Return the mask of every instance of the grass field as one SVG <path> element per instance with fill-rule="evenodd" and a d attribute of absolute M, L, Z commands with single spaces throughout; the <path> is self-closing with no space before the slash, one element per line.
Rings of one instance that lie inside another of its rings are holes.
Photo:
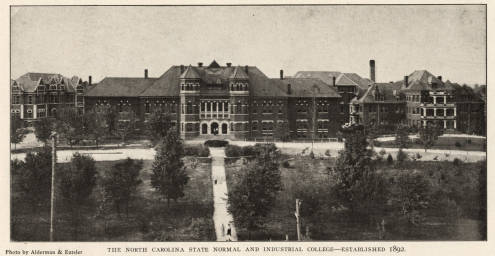
<path fill-rule="evenodd" d="M 137 195 L 131 203 L 128 216 L 124 213 L 119 216 L 114 210 L 100 216 L 97 210 L 101 197 L 100 193 L 101 187 L 99 183 L 93 194 L 92 202 L 82 208 L 82 224 L 76 231 L 72 227 L 68 213 L 64 212 L 64 206 L 59 203 L 56 211 L 55 240 L 100 241 L 211 241 L 216 239 L 212 219 L 213 205 L 210 163 L 202 163 L 195 161 L 191 158 L 185 158 L 185 162 L 190 179 L 185 190 L 185 197 L 179 199 L 177 203 L 171 202 L 170 207 L 150 186 L 151 167 L 152 161 L 145 161 L 140 176 L 143 182 L 139 185 Z M 49 237 L 49 200 L 35 210 L 21 201 L 15 190 L 12 194 L 12 240 L 21 241 L 46 241 Z M 96 163 L 100 180 L 116 161 L 104 161 Z"/>
<path fill-rule="evenodd" d="M 474 151 L 486 151 L 486 138 L 473 138 L 451 137 L 439 137 L 431 149 L 457 150 Z M 386 147 L 393 147 L 391 148 L 398 147 L 393 140 L 391 141 L 387 141 L 376 143 L 375 146 Z M 423 145 L 419 143 L 411 142 L 408 148 L 413 148 L 424 149 Z"/>
<path fill-rule="evenodd" d="M 379 164 L 378 169 L 389 179 L 406 172 L 420 172 L 432 186 L 432 204 L 425 211 L 425 217 L 420 225 L 412 225 L 403 221 L 392 213 L 383 217 L 386 221 L 386 233 L 384 239 L 389 240 L 479 240 L 483 239 L 483 222 L 480 213 L 481 197 L 480 193 L 479 175 L 481 163 L 462 163 L 458 166 L 453 166 L 453 162 L 408 162 L 399 168 L 385 163 Z M 334 183 L 333 175 L 326 167 L 334 165 L 335 157 L 327 160 L 309 158 L 304 156 L 285 156 L 290 162 L 289 168 L 281 167 L 283 189 L 279 194 L 278 199 L 271 212 L 267 217 L 263 229 L 251 235 L 251 240 L 285 240 L 287 234 L 290 240 L 296 240 L 295 198 L 302 199 L 302 233 L 307 233 L 312 240 L 378 240 L 377 228 L 349 218 L 335 209 L 331 201 L 332 195 L 329 194 L 329 189 Z M 227 181 L 232 186 L 234 174 L 242 168 L 239 162 L 226 165 Z M 246 230 L 238 228 L 238 235 L 240 240 L 247 240 L 248 235 Z M 435 198 L 441 195 L 442 200 Z"/>

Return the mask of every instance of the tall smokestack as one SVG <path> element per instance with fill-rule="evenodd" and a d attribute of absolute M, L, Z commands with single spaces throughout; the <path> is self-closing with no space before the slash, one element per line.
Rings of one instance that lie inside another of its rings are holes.
<path fill-rule="evenodd" d="M 92 76 L 89 76 L 88 79 L 88 84 L 91 85 L 92 85 Z"/>
<path fill-rule="evenodd" d="M 144 78 L 147 79 L 148 77 L 148 69 L 145 69 L 144 72 Z"/>
<path fill-rule="evenodd" d="M 280 80 L 283 80 L 284 78 L 283 74 L 283 70 L 280 70 Z"/>
<path fill-rule="evenodd" d="M 335 88 L 336 84 L 336 77 L 334 76 L 332 76 L 332 84 Z"/>
<path fill-rule="evenodd" d="M 377 81 L 375 79 L 375 60 L 371 60 L 369 61 L 370 69 L 370 78 L 373 82 Z"/>
<path fill-rule="evenodd" d="M 408 80 L 408 76 L 404 76 L 404 82 L 405 88 L 408 88 L 409 85 Z"/>
<path fill-rule="evenodd" d="M 287 87 L 287 94 L 289 94 L 290 96 L 291 92 L 291 84 L 288 84 Z"/>

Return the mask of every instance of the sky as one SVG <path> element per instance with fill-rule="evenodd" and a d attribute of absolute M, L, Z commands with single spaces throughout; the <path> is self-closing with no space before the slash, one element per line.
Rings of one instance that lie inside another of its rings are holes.
<path fill-rule="evenodd" d="M 436 75 L 454 82 L 471 84 L 486 84 L 486 18 L 484 6 L 476 5 L 448 6 L 414 6 L 391 6 L 206 6 L 185 7 L 171 6 L 105 6 L 11 7 L 11 73 L 13 80 L 27 72 L 58 73 L 68 77 L 79 76 L 86 80 L 90 74 L 95 83 L 108 76 L 119 77 L 142 77 L 145 69 L 149 70 L 149 77 L 159 77 L 172 65 L 196 65 L 199 61 L 207 65 L 214 59 L 223 66 L 228 62 L 238 65 L 255 65 L 269 77 L 278 77 L 280 68 L 287 75 L 293 75 L 298 71 L 330 71 L 353 72 L 369 79 L 369 59 L 376 60 L 376 82 L 398 81 L 415 70 L 425 69 Z"/>

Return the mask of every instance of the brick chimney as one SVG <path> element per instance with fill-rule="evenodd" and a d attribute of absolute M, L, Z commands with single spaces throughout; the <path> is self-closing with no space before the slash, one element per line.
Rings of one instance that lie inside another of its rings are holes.
<path fill-rule="evenodd" d="M 184 65 L 180 65 L 180 73 L 182 74 L 184 71 Z"/>
<path fill-rule="evenodd" d="M 280 80 L 283 80 L 284 79 L 283 70 L 280 70 Z"/>
<path fill-rule="evenodd" d="M 408 81 L 409 83 L 408 79 L 408 76 L 404 76 L 404 82 L 405 88 L 408 88 L 409 85 Z"/>
<path fill-rule="evenodd" d="M 202 62 L 198 62 L 198 67 L 202 67 L 203 65 L 203 63 Z"/>
<path fill-rule="evenodd" d="M 375 60 L 371 60 L 369 61 L 370 69 L 370 80 L 374 82 L 376 81 L 375 78 Z"/>
<path fill-rule="evenodd" d="M 145 69 L 144 72 L 144 78 L 147 79 L 148 77 L 148 69 Z"/>
<path fill-rule="evenodd" d="M 437 78 L 438 80 L 442 81 L 442 76 L 437 76 Z"/>
<path fill-rule="evenodd" d="M 245 65 L 245 73 L 248 74 L 248 65 Z"/>
<path fill-rule="evenodd" d="M 92 78 L 91 74 L 88 78 L 88 84 L 91 85 L 92 85 Z"/>
<path fill-rule="evenodd" d="M 291 84 L 287 84 L 287 94 L 289 94 L 290 96 L 291 92 Z"/>
<path fill-rule="evenodd" d="M 228 66 L 226 67 L 231 67 L 232 65 L 233 64 L 229 62 L 225 64 Z"/>
<path fill-rule="evenodd" d="M 332 84 L 335 88 L 336 84 L 336 77 L 334 76 L 332 76 Z"/>

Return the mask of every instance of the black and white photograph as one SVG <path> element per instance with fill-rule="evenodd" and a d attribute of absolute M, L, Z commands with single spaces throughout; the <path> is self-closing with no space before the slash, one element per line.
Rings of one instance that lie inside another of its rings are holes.
<path fill-rule="evenodd" d="M 170 242 L 213 242 L 217 246 L 228 246 L 237 242 L 262 242 L 265 247 L 275 242 L 290 242 L 271 249 L 294 254 L 306 242 L 487 241 L 487 59 L 487 4 L 300 4 L 252 5 L 10 5 L 10 81 L 9 92 L 10 134 L 10 165 L 4 171 L 10 181 L 9 208 L 10 242 L 166 242 L 152 248 L 169 254 L 174 251 L 159 248 Z M 220 255 L 235 255 L 236 249 L 229 249 Z M 333 254 L 345 252 L 345 247 L 335 247 Z"/>

